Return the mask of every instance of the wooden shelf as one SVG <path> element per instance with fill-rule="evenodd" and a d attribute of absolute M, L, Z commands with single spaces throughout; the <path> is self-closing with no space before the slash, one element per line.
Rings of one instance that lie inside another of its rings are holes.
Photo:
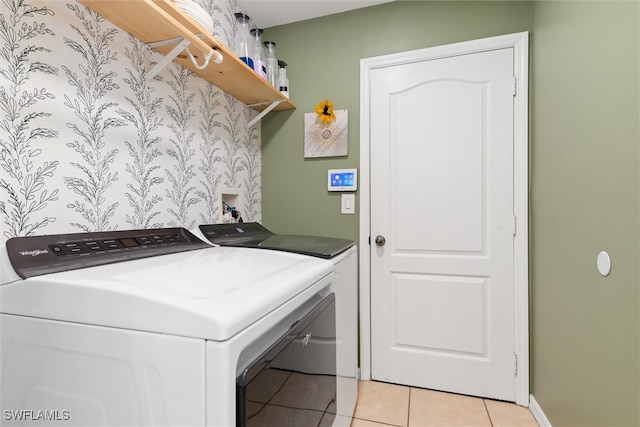
<path fill-rule="evenodd" d="M 296 108 L 294 103 L 288 99 L 244 63 L 229 49 L 218 41 L 196 22 L 186 15 L 171 0 L 78 0 L 83 4 L 143 42 L 147 44 L 182 38 L 192 41 L 189 48 L 197 62 L 201 64 L 205 62 L 204 57 L 212 49 L 223 55 L 223 63 L 217 64 L 212 61 L 205 69 L 199 70 L 192 62 L 185 52 L 180 53 L 174 60 L 244 103 L 259 111 L 267 109 L 275 101 L 283 101 L 272 109 L 276 111 Z M 156 50 L 165 55 L 173 49 L 176 45 L 155 46 Z"/>

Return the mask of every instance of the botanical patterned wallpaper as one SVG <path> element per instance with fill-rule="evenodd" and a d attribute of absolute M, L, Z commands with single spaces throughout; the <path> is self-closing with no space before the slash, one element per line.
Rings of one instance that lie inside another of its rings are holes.
<path fill-rule="evenodd" d="M 245 221 L 259 221 L 261 217 L 261 195 L 260 124 L 248 129 L 247 122 L 256 114 L 253 110 L 177 64 L 172 63 L 149 82 L 145 74 L 161 58 L 159 54 L 84 6 L 71 0 L 0 0 L 0 209 L 2 232 L 0 243 L 13 236 L 180 226 L 191 229 L 202 223 L 220 222 L 223 213 L 221 193 L 239 193 L 235 204 Z M 215 20 L 215 36 L 222 42 L 233 48 L 235 0 L 197 0 Z"/>

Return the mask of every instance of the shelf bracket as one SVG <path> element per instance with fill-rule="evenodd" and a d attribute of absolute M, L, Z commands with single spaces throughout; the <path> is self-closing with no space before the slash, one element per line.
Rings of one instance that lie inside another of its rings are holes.
<path fill-rule="evenodd" d="M 204 58 L 204 63 L 199 65 L 189 49 L 191 42 L 185 38 L 176 38 L 147 44 L 148 47 L 154 48 L 173 44 L 177 45 L 167 54 L 148 72 L 146 77 L 147 81 L 151 81 L 157 74 L 177 57 L 181 52 L 185 50 L 193 64 L 197 69 L 202 70 L 208 66 L 214 54 L 218 54 L 214 60 L 215 64 L 220 64 L 223 60 L 223 55 L 212 48 L 208 53 L 203 52 Z M 203 34 L 199 34 L 198 37 L 203 38 Z"/>
<path fill-rule="evenodd" d="M 286 100 L 277 100 L 272 102 L 271 102 L 269 106 L 262 111 L 254 118 L 249 122 L 248 123 L 248 128 L 250 128 L 262 118 L 271 111 L 277 106 L 281 103 L 285 101 Z M 262 104 L 257 104 L 249 105 L 249 107 L 252 107 L 260 105 L 264 105 L 266 103 L 260 103 Z"/>

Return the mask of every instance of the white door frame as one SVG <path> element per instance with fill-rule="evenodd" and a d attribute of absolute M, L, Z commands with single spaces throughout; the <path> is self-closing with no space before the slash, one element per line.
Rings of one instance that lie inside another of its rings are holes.
<path fill-rule="evenodd" d="M 360 379 L 371 380 L 371 287 L 370 268 L 371 264 L 370 251 L 370 134 L 370 73 L 374 69 L 420 61 L 506 48 L 514 48 L 514 67 L 516 96 L 514 98 L 514 213 L 517 219 L 517 231 L 514 241 L 514 295 L 515 317 L 515 351 L 517 355 L 516 404 L 529 407 L 529 365 L 528 254 L 528 42 L 529 36 L 528 32 L 512 34 L 376 57 L 362 59 L 360 65 L 360 228 L 360 356 Z"/>

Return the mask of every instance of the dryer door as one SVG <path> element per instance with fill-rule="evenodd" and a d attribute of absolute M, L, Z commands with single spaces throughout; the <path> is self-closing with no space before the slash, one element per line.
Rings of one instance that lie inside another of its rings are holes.
<path fill-rule="evenodd" d="M 280 425 L 285 426 L 319 425 L 321 421 L 326 425 L 332 425 L 336 412 L 336 344 L 335 295 L 331 293 L 264 353 L 256 358 L 241 374 L 237 379 L 236 398 L 237 411 L 236 426 L 251 427 Z"/>

